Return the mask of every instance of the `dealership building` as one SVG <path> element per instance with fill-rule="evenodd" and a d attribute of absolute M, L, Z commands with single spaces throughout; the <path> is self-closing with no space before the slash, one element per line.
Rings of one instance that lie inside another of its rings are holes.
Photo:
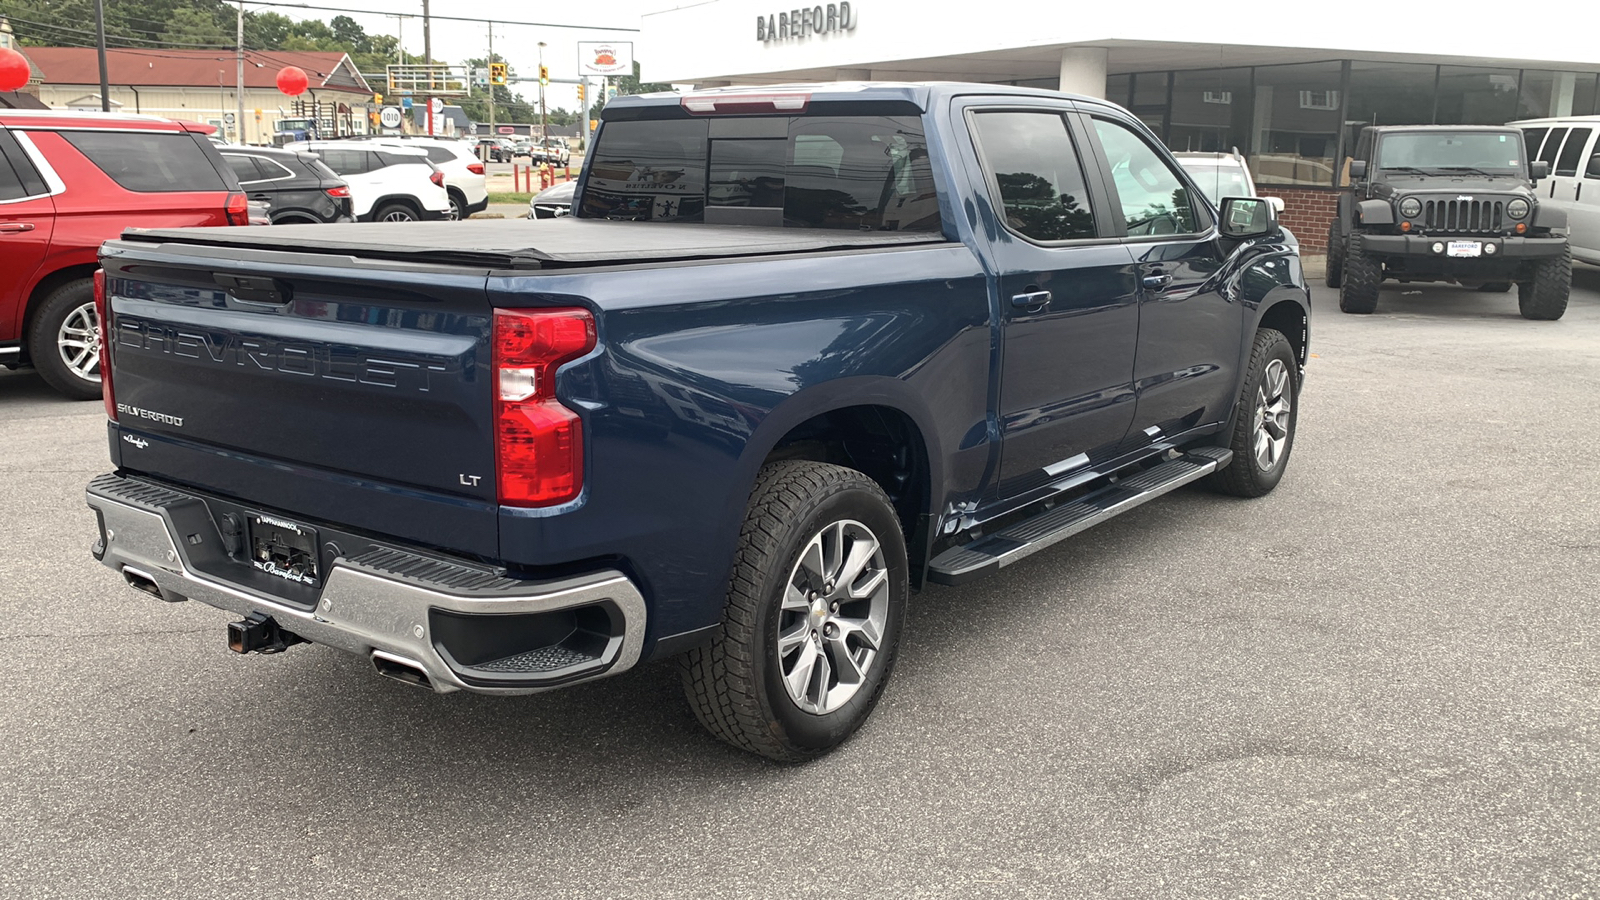
<path fill-rule="evenodd" d="M 1557 25 L 1593 20 L 1589 4 L 1556 0 L 1519 16 L 1512 8 L 1465 6 L 1451 13 L 1436 5 L 1326 5 L 1282 13 L 1270 7 L 1229 7 L 1166 0 L 1057 6 L 1006 0 L 956 7 L 897 0 L 863 0 L 781 9 L 760 0 L 714 0 L 645 15 L 639 55 L 645 80 L 704 87 L 826 81 L 967 81 L 1046 88 L 1110 99 L 1131 109 L 1175 151 L 1239 151 L 1247 157 L 1260 191 L 1286 199 L 1285 220 L 1310 251 L 1321 251 L 1343 167 L 1363 124 L 1496 124 L 1544 116 L 1600 114 L 1600 64 L 1592 29 Z"/>

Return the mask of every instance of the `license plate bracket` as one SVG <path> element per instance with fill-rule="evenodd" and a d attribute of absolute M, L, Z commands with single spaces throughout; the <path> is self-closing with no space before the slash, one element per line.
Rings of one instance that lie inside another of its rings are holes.
<path fill-rule="evenodd" d="M 1475 241 L 1450 241 L 1447 245 L 1447 256 L 1459 258 L 1476 258 L 1482 255 L 1483 242 Z"/>
<path fill-rule="evenodd" d="M 317 532 L 313 528 L 266 514 L 252 513 L 247 516 L 247 543 L 251 565 L 258 571 L 301 585 L 318 587 L 320 579 Z"/>

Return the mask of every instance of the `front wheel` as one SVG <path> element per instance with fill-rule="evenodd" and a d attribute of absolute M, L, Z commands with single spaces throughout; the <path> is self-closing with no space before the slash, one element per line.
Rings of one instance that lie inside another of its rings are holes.
<path fill-rule="evenodd" d="M 1226 468 L 1210 476 L 1210 485 L 1221 492 L 1243 497 L 1259 497 L 1273 490 L 1282 478 L 1292 449 L 1297 421 L 1297 404 L 1300 376 L 1292 345 L 1280 331 L 1263 327 L 1257 331 L 1242 388 L 1229 445 L 1234 457 Z"/>
<path fill-rule="evenodd" d="M 1382 260 L 1365 254 L 1360 234 L 1353 234 L 1344 249 L 1339 304 L 1341 311 L 1350 314 L 1370 314 L 1376 311 L 1382 279 Z"/>
<path fill-rule="evenodd" d="M 1558 320 L 1564 315 L 1569 301 L 1571 278 L 1571 247 L 1566 247 L 1561 257 L 1536 260 L 1532 265 L 1532 277 L 1527 281 L 1518 284 L 1520 314 L 1525 318 L 1533 320 Z"/>
<path fill-rule="evenodd" d="M 60 286 L 46 296 L 35 315 L 29 337 L 29 355 L 38 372 L 51 387 L 71 399 L 88 400 L 101 398 L 100 349 L 100 322 L 94 301 L 93 283 L 91 279 L 79 279 Z"/>
<path fill-rule="evenodd" d="M 762 468 L 747 508 L 721 625 L 709 646 L 687 652 L 680 663 L 685 691 L 699 721 L 717 738 L 738 748 L 782 762 L 798 762 L 821 755 L 848 739 L 868 717 L 890 675 L 903 625 L 908 589 L 908 562 L 900 521 L 883 489 L 857 470 L 808 461 L 782 461 Z"/>

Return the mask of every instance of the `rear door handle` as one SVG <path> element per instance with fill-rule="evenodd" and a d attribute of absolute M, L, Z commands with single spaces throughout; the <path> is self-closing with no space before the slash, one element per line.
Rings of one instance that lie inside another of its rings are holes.
<path fill-rule="evenodd" d="M 35 229 L 34 223 L 6 223 L 0 225 L 0 234 L 11 234 L 27 232 Z"/>
<path fill-rule="evenodd" d="M 266 194 L 253 194 L 248 196 L 248 200 L 266 202 L 270 201 L 270 196 Z"/>
<path fill-rule="evenodd" d="M 1052 299 L 1052 292 L 1045 290 L 1038 290 L 1015 295 L 1011 299 L 1011 303 L 1014 307 L 1033 310 L 1042 308 L 1050 303 Z"/>
<path fill-rule="evenodd" d="M 1161 290 L 1166 288 L 1173 280 L 1173 276 L 1166 274 L 1153 274 L 1144 276 L 1142 280 L 1144 287 L 1154 290 Z"/>

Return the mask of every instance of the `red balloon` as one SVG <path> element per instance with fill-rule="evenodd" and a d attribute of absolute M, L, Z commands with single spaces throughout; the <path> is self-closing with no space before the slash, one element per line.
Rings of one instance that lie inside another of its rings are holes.
<path fill-rule="evenodd" d="M 287 66 L 280 70 L 276 77 L 276 84 L 283 93 L 292 96 L 298 95 L 305 92 L 310 84 L 307 74 L 300 68 L 293 66 Z"/>
<path fill-rule="evenodd" d="M 30 65 L 20 52 L 10 48 L 0 48 L 0 91 L 16 91 L 26 86 L 31 76 Z"/>

